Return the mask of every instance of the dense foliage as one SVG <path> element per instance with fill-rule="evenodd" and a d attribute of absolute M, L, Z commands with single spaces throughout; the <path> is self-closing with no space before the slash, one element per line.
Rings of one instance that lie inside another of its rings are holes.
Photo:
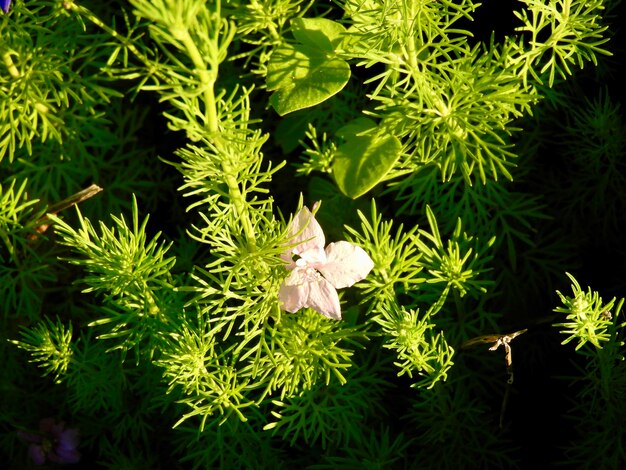
<path fill-rule="evenodd" d="M 2 461 L 17 469 L 43 463 L 109 468 L 530 468 L 556 464 L 577 468 L 618 468 L 626 463 L 626 380 L 623 337 L 624 261 L 626 145 L 619 66 L 623 61 L 623 6 L 619 0 L 533 0 L 476 2 L 472 0 L 15 0 L 0 3 L 0 353 L 0 416 Z M 341 307 L 340 320 L 320 307 L 337 301 Z"/>

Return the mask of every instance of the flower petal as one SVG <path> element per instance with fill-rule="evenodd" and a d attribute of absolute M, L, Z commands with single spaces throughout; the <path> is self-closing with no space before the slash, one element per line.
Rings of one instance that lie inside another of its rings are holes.
<path fill-rule="evenodd" d="M 341 320 L 341 312 L 339 298 L 336 289 L 326 280 L 320 277 L 319 281 L 310 283 L 310 292 L 305 306 L 309 307 L 321 314 L 331 319 L 337 320 Z"/>
<path fill-rule="evenodd" d="M 42 445 L 31 444 L 29 447 L 29 455 L 31 459 L 35 465 L 40 465 L 44 464 L 46 459 L 46 455 L 43 449 Z"/>
<path fill-rule="evenodd" d="M 48 454 L 48 460 L 56 463 L 65 464 L 77 463 L 80 461 L 81 455 L 76 449 L 72 448 L 68 448 L 56 447 L 52 452 Z"/>
<path fill-rule="evenodd" d="M 337 289 L 351 286 L 355 283 L 365 278 L 374 266 L 374 263 L 367 253 L 361 248 L 346 241 L 338 241 L 340 242 L 330 243 L 326 248 L 327 263 L 313 266 Z"/>
<path fill-rule="evenodd" d="M 72 428 L 70 429 L 65 429 L 62 433 L 58 440 L 57 449 L 62 449 L 66 450 L 71 449 L 75 449 L 78 447 L 79 439 L 79 434 L 78 429 Z"/>
<path fill-rule="evenodd" d="M 308 261 L 313 261 L 325 259 L 324 249 L 325 237 L 321 227 L 307 207 L 302 207 L 298 212 L 289 226 L 287 243 L 291 245 L 297 242 L 297 245 L 287 252 L 288 257 L 287 261 L 291 260 L 291 254 L 295 254 L 304 257 Z"/>
<path fill-rule="evenodd" d="M 308 298 L 310 289 L 308 283 L 300 284 L 289 284 L 288 280 L 291 276 L 290 274 L 280 287 L 278 296 L 281 303 L 281 308 L 286 311 L 292 313 L 296 312 L 305 306 Z"/>

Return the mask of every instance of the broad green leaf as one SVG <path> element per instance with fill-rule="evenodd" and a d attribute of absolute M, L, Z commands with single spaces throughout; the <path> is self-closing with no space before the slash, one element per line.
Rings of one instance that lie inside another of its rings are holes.
<path fill-rule="evenodd" d="M 322 18 L 297 18 L 291 21 L 292 31 L 294 36 L 301 44 L 320 49 L 332 53 L 342 40 L 346 30 L 344 26 L 336 22 Z"/>
<path fill-rule="evenodd" d="M 366 118 L 358 118 L 339 130 L 337 134 L 347 141 L 338 147 L 333 166 L 333 173 L 339 189 L 348 196 L 355 199 L 364 194 L 384 179 L 400 156 L 402 146 L 399 140 L 378 127 L 374 122 Z"/>
<path fill-rule="evenodd" d="M 319 104 L 342 90 L 350 78 L 350 68 L 347 62 L 334 56 L 334 48 L 340 41 L 345 28 L 337 23 L 323 19 L 297 19 L 292 22 L 294 36 L 301 43 L 294 45 L 285 44 L 275 49 L 269 62 L 266 81 L 267 89 L 274 92 L 270 98 L 270 102 L 278 114 L 282 115 Z"/>

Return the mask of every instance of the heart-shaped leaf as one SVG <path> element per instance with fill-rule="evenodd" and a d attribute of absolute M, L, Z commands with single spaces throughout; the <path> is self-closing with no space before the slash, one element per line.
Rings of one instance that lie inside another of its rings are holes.
<path fill-rule="evenodd" d="M 297 18 L 291 21 L 292 31 L 295 38 L 302 44 L 329 52 L 333 52 L 343 39 L 347 29 L 342 25 L 334 21 L 323 18 Z"/>
<path fill-rule="evenodd" d="M 349 197 L 355 199 L 364 194 L 385 178 L 401 154 L 402 145 L 396 137 L 381 129 L 372 120 L 365 118 L 358 118 L 339 130 L 337 134 L 347 141 L 339 146 L 333 164 L 333 174 L 340 190 Z"/>
<path fill-rule="evenodd" d="M 326 19 L 300 19 L 292 21 L 294 37 L 301 43 L 294 45 L 285 44 L 275 49 L 268 64 L 266 81 L 267 89 L 274 92 L 269 101 L 280 116 L 319 104 L 342 90 L 350 78 L 350 68 L 348 63 L 342 59 L 335 57 L 334 50 L 341 40 L 341 36 L 345 29 L 342 25 Z"/>

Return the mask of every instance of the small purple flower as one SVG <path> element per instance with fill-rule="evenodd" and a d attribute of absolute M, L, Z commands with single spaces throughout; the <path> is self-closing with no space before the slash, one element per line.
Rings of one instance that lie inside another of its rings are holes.
<path fill-rule="evenodd" d="M 287 263 L 285 267 L 291 271 L 279 289 L 279 299 L 283 310 L 293 313 L 304 307 L 309 307 L 330 319 L 341 320 L 341 312 L 337 289 L 348 287 L 365 278 L 374 266 L 373 261 L 363 249 L 346 241 L 331 243 L 325 247 L 325 238 L 322 228 L 307 207 L 303 207 L 295 216 L 289 228 L 289 243 L 295 245 L 280 256 Z"/>
<path fill-rule="evenodd" d="M 0 0 L 0 8 L 5 14 L 9 12 L 8 11 L 10 7 L 11 0 Z"/>
<path fill-rule="evenodd" d="M 44 464 L 46 460 L 61 464 L 77 463 L 80 459 L 80 454 L 76 449 L 79 441 L 77 429 L 65 429 L 65 422 L 56 423 L 53 418 L 44 418 L 39 423 L 39 433 L 28 433 L 19 431 L 18 436 L 23 440 L 29 444 L 29 456 L 36 465 L 40 465 Z"/>

